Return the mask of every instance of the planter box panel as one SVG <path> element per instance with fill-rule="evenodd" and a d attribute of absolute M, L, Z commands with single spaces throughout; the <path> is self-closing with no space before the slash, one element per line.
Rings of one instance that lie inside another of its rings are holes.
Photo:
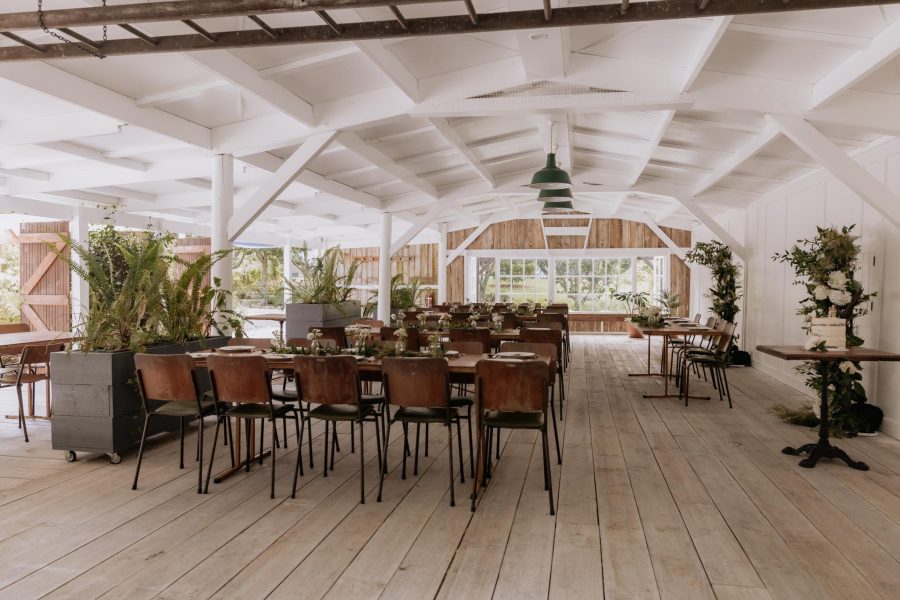
<path fill-rule="evenodd" d="M 59 416 L 76 416 L 109 418 L 111 413 L 110 386 L 101 384 L 69 384 L 53 383 L 53 421 Z"/>
<path fill-rule="evenodd" d="M 348 326 L 360 317 L 360 305 L 355 302 L 342 303 L 341 308 L 330 305 L 291 303 L 286 305 L 285 339 L 298 338 L 305 338 L 311 328 Z"/>
<path fill-rule="evenodd" d="M 73 450 L 99 452 L 110 452 L 113 447 L 113 431 L 108 425 L 110 419 L 103 417 L 73 416 L 54 414 L 52 418 L 52 445 L 54 449 Z"/>

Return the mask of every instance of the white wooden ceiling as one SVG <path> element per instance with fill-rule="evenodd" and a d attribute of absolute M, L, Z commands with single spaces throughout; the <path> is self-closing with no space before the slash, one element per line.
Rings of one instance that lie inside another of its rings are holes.
<path fill-rule="evenodd" d="M 425 214 L 438 215 L 414 240 L 435 241 L 438 221 L 452 230 L 476 226 L 488 219 L 538 217 L 540 205 L 526 185 L 551 146 L 574 178 L 577 209 L 602 217 L 617 216 L 683 227 L 749 203 L 769 191 L 822 167 L 788 138 L 769 115 L 804 118 L 849 156 L 900 132 L 900 6 L 834 10 L 498 33 L 167 54 L 0 64 L 0 210 L 68 219 L 74 206 L 118 206 L 117 217 L 125 225 L 153 224 L 175 231 L 206 233 L 210 221 L 212 155 L 234 153 L 237 206 L 246 200 L 312 134 L 339 129 L 341 133 L 240 238 L 246 241 L 374 245 L 377 241 L 381 211 L 396 216 L 395 238 Z M 479 12 L 541 7 L 541 0 L 474 0 Z M 461 3 L 405 7 L 409 17 L 459 13 Z M 301 24 L 317 18 L 310 12 L 269 17 L 273 25 Z M 243 18 L 202 20 L 210 31 L 243 27 Z M 44 0 L 47 9 L 97 5 L 97 0 Z M 32 0 L 6 0 L 0 11 L 34 10 Z M 181 25 L 148 23 L 142 29 L 157 36 Z M 386 8 L 365 10 L 367 18 L 390 12 Z M 335 20 L 359 18 L 332 11 Z"/>

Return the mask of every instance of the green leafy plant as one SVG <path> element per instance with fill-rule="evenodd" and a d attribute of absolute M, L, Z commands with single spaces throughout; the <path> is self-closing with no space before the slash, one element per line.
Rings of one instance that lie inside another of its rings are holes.
<path fill-rule="evenodd" d="M 308 246 L 293 250 L 293 263 L 300 271 L 301 278 L 299 282 L 286 281 L 295 302 L 311 304 L 339 305 L 349 299 L 353 291 L 352 285 L 360 263 L 356 259 L 347 264 L 343 253 L 339 247 L 328 248 L 318 256 L 311 256 Z"/>
<path fill-rule="evenodd" d="M 657 302 L 663 310 L 664 313 L 669 315 L 673 314 L 677 309 L 681 307 L 683 303 L 680 294 L 672 292 L 668 290 L 662 290 L 658 293 Z"/>
<path fill-rule="evenodd" d="M 854 320 L 868 312 L 867 304 L 875 294 L 866 293 L 861 282 L 855 279 L 860 251 L 852 226 L 819 228 L 814 239 L 802 240 L 785 252 L 774 255 L 773 259 L 791 265 L 797 277 L 795 283 L 803 286 L 807 293 L 796 313 L 805 318 L 803 328 L 809 334 L 813 318 L 829 316 L 833 312 L 839 318 L 846 319 L 846 342 L 848 347 L 862 346 L 864 340 L 855 333 Z M 797 368 L 806 378 L 806 385 L 820 394 L 826 377 L 829 384 L 829 409 L 835 433 L 851 435 L 870 429 L 864 421 L 867 410 L 861 410 L 868 400 L 862 382 L 861 363 L 854 361 L 827 361 L 823 366 L 816 362 L 806 362 Z M 820 340 L 811 338 L 806 346 L 823 346 Z"/>
<path fill-rule="evenodd" d="M 617 291 L 611 295 L 616 300 L 625 304 L 625 311 L 627 315 L 632 317 L 638 314 L 641 309 L 648 306 L 650 299 L 648 292 L 625 291 L 619 292 Z"/>
<path fill-rule="evenodd" d="M 696 242 L 686 254 L 685 259 L 689 262 L 706 267 L 711 271 L 713 285 L 705 296 L 711 300 L 711 309 L 719 318 L 733 324 L 740 309 L 737 302 L 742 298 L 740 281 L 740 267 L 735 263 L 731 249 L 726 245 L 717 241 L 710 242 Z"/>
<path fill-rule="evenodd" d="M 281 262 L 282 250 L 278 248 L 236 247 L 233 251 L 234 261 L 233 290 L 235 298 L 242 300 L 247 305 L 283 306 L 284 298 L 284 287 L 281 281 Z"/>
<path fill-rule="evenodd" d="M 409 282 L 405 282 L 403 274 L 397 274 L 391 278 L 390 287 L 391 311 L 408 310 L 414 308 L 418 302 L 420 297 L 425 291 L 421 283 L 421 279 L 417 277 L 412 277 Z M 374 315 L 377 310 L 379 292 L 376 290 L 371 296 L 364 308 L 364 313 L 368 315 Z"/>

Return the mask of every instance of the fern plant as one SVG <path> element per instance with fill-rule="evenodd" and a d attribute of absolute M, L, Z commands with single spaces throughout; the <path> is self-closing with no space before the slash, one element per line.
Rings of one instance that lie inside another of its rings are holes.
<path fill-rule="evenodd" d="M 402 310 L 406 310 L 414 308 L 417 304 L 421 295 L 425 291 L 422 286 L 421 279 L 417 277 L 412 277 L 409 282 L 405 282 L 403 274 L 398 274 L 391 277 L 390 288 L 390 297 L 391 301 L 390 306 L 392 312 Z M 364 313 L 371 316 L 375 314 L 377 307 L 379 294 L 377 290 L 373 292 L 364 308 Z"/>
<path fill-rule="evenodd" d="M 320 256 L 311 256 L 307 246 L 294 250 L 292 261 L 300 272 L 301 278 L 299 282 L 285 281 L 295 302 L 310 304 L 338 305 L 348 300 L 353 292 L 352 284 L 360 263 L 355 259 L 348 264 L 340 247 L 327 248 Z"/>

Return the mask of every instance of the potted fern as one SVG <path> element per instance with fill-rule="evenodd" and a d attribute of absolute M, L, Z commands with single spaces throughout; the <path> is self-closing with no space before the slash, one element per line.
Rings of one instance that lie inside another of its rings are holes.
<path fill-rule="evenodd" d="M 632 325 L 632 319 L 638 316 L 641 310 L 647 307 L 649 303 L 649 296 L 646 292 L 628 291 L 617 292 L 611 294 L 614 299 L 624 304 L 626 316 L 624 320 L 626 330 L 629 337 L 639 339 L 644 337 L 643 334 Z"/>
<path fill-rule="evenodd" d="M 390 309 L 392 314 L 398 311 L 406 311 L 415 308 L 425 290 L 422 286 L 420 278 L 416 277 L 412 277 L 408 282 L 404 281 L 404 274 L 398 274 L 392 277 L 390 284 Z M 377 312 L 378 296 L 378 291 L 374 291 L 368 302 L 364 307 L 363 312 L 367 315 L 372 316 Z"/>
<path fill-rule="evenodd" d="M 213 264 L 223 257 L 224 253 L 204 256 L 187 264 L 171 252 L 172 235 L 149 231 L 121 233 L 110 225 L 91 233 L 88 244 L 78 244 L 63 236 L 78 261 L 58 253 L 73 271 L 88 282 L 90 290 L 89 305 L 74 330 L 77 341 L 72 351 L 53 354 L 51 358 L 51 382 L 55 404 L 51 432 L 53 448 L 67 450 L 67 460 L 75 460 L 75 451 L 108 453 L 113 463 L 120 461 L 120 453 L 139 442 L 143 412 L 134 380 L 134 352 L 169 354 L 221 346 L 227 342 L 223 329 L 241 331 L 240 316 L 225 308 L 227 292 L 206 282 Z M 151 434 L 178 429 L 178 420 L 157 419 Z"/>
<path fill-rule="evenodd" d="M 359 303 L 350 299 L 353 291 L 352 284 L 359 266 L 358 261 L 346 261 L 343 253 L 339 247 L 328 248 L 318 256 L 311 255 L 309 248 L 305 246 L 294 251 L 293 262 L 300 274 L 299 282 L 285 281 L 292 295 L 292 302 L 285 305 L 285 335 L 287 339 L 305 337 L 311 328 L 332 327 L 350 325 L 360 314 Z"/>

